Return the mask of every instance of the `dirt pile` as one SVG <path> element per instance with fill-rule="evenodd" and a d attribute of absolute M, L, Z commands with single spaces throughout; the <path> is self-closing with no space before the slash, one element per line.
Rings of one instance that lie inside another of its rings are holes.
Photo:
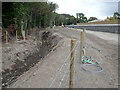
<path fill-rule="evenodd" d="M 3 61 L 2 64 L 3 68 L 2 75 L 3 75 L 2 82 L 2 86 L 5 87 L 10 84 L 14 82 L 17 78 L 18 77 L 23 74 L 23 73 L 27 71 L 37 63 L 43 58 L 52 50 L 54 46 L 56 46 L 58 42 L 62 39 L 62 37 L 50 31 L 42 31 L 35 33 L 35 36 L 29 36 L 29 39 L 25 41 L 19 41 L 13 44 L 4 45 L 2 54 L 3 58 L 2 57 Z"/>

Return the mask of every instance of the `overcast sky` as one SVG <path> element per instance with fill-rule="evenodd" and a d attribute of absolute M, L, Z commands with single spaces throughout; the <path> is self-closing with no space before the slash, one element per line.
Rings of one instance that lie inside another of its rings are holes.
<path fill-rule="evenodd" d="M 58 4 L 59 8 L 58 8 L 57 12 L 61 14 L 63 13 L 70 14 L 76 16 L 76 13 L 84 13 L 87 18 L 88 18 L 92 16 L 97 17 L 99 19 L 104 19 L 108 16 L 112 16 L 115 11 L 118 11 L 118 1 L 120 0 L 48 0 L 50 1 Z"/>

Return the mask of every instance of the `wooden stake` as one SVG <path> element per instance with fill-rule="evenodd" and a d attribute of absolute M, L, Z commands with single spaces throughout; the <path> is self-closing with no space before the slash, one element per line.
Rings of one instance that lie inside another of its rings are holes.
<path fill-rule="evenodd" d="M 8 33 L 6 29 L 6 44 L 8 44 Z"/>
<path fill-rule="evenodd" d="M 18 40 L 17 37 L 18 37 L 17 34 L 17 29 L 16 32 L 16 42 Z"/>
<path fill-rule="evenodd" d="M 84 31 L 80 32 L 80 61 L 82 61 L 82 57 L 83 49 L 83 32 Z"/>
<path fill-rule="evenodd" d="M 84 27 L 83 31 L 80 32 L 80 61 L 82 61 L 82 57 L 85 53 L 85 49 L 83 49 L 85 37 L 85 31 L 86 29 Z"/>
<path fill-rule="evenodd" d="M 25 40 L 25 31 L 23 31 L 24 35 L 23 33 L 24 37 L 24 42 Z"/>
<path fill-rule="evenodd" d="M 23 39 L 25 42 L 25 31 L 23 29 L 22 33 Z"/>
<path fill-rule="evenodd" d="M 73 88 L 73 81 L 74 81 L 74 60 L 75 60 L 75 48 L 74 48 L 76 43 L 76 40 L 71 40 L 71 57 L 70 57 L 70 80 L 69 80 L 69 88 Z M 73 50 L 74 49 L 74 50 Z"/>
<path fill-rule="evenodd" d="M 83 32 L 83 47 L 84 45 L 85 38 L 86 30 L 85 32 L 86 29 L 84 27 Z"/>
<path fill-rule="evenodd" d="M 86 29 L 84 27 L 83 32 L 83 46 L 85 46 L 85 39 L 86 33 Z M 84 56 L 85 53 L 85 49 L 84 47 L 82 51 L 84 52 L 82 53 Z"/>

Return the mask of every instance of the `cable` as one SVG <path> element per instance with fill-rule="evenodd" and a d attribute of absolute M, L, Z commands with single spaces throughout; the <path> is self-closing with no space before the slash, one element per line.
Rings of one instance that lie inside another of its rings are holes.
<path fill-rule="evenodd" d="M 60 88 L 61 85 L 66 75 L 69 70 L 69 63 L 67 67 L 67 68 L 59 84 L 58 88 Z M 73 56 L 71 60 L 74 58 Z M 70 60 L 70 62 L 71 62 L 71 61 Z"/>
<path fill-rule="evenodd" d="M 101 66 L 100 65 L 92 64 L 83 64 L 83 66 L 82 64 L 80 68 L 87 72 L 95 74 L 102 72 L 103 72 L 103 70 Z M 98 71 L 86 70 L 84 67 L 86 66 L 95 66 L 99 68 L 101 69 Z"/>
<path fill-rule="evenodd" d="M 58 70 L 58 71 L 55 75 L 55 76 L 52 81 L 52 82 L 49 87 L 50 89 L 54 83 L 54 82 L 59 74 L 60 74 L 60 72 L 68 59 L 75 48 L 76 48 L 77 44 L 76 44 L 68 56 L 65 60 L 64 62 Z"/>
<path fill-rule="evenodd" d="M 66 70 L 59 84 L 58 88 L 60 88 L 61 85 L 66 75 L 69 70 L 69 65 L 68 65 Z"/>
<path fill-rule="evenodd" d="M 68 56 L 65 60 L 64 62 L 58 70 L 58 72 L 57 72 L 52 80 L 51 84 L 50 84 L 49 88 L 51 88 L 55 81 L 57 77 L 60 73 L 60 72 L 68 59 L 75 48 L 76 48 L 77 44 L 76 44 Z"/>
<path fill-rule="evenodd" d="M 103 56 L 103 55 L 100 49 L 97 49 L 96 47 L 92 46 L 90 44 L 86 43 L 89 46 L 89 49 L 96 50 L 98 51 L 99 50 L 99 53 L 96 54 L 98 55 L 99 59 L 101 59 L 99 60 L 100 62 L 98 62 L 98 60 L 96 60 L 98 63 L 101 63 L 102 60 L 102 58 L 100 57 L 102 55 Z M 101 55 L 100 54 L 101 54 Z"/>

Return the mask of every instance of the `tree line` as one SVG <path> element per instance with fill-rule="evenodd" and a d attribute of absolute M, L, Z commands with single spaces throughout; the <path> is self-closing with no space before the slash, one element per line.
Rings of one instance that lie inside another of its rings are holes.
<path fill-rule="evenodd" d="M 51 27 L 55 25 L 59 26 L 60 25 L 64 24 L 65 25 L 69 25 L 73 24 L 76 25 L 78 23 L 85 23 L 90 21 L 97 20 L 97 18 L 96 17 L 92 17 L 88 18 L 82 13 L 76 13 L 76 19 L 73 15 L 67 14 L 60 14 L 56 13 L 56 9 L 60 8 L 59 7 L 56 3 L 50 2 L 3 2 L 2 5 L 2 25 L 5 29 L 6 28 L 10 25 L 13 24 L 15 24 L 18 30 L 18 32 L 21 32 L 22 30 L 27 31 L 25 30 L 29 30 L 35 27 L 41 28 L 45 28 L 51 26 Z M 116 12 L 114 14 L 115 19 L 116 18 L 120 18 L 120 14 Z"/>
<path fill-rule="evenodd" d="M 2 23 L 3 27 L 7 28 L 10 24 L 14 24 L 17 25 L 18 29 L 21 30 L 21 29 L 23 30 L 30 29 L 36 27 L 41 28 L 39 27 L 44 27 L 42 28 L 50 26 L 53 22 L 53 14 L 58 7 L 58 5 L 54 3 L 50 2 L 3 2 L 2 5 Z"/>
<path fill-rule="evenodd" d="M 3 27 L 7 28 L 10 24 L 16 24 L 19 29 L 28 29 L 36 27 L 40 28 L 38 27 L 40 27 L 44 28 L 49 26 L 65 24 L 66 25 L 75 24 L 83 22 L 86 22 L 90 20 L 87 20 L 87 19 L 83 13 L 79 13 L 78 12 L 77 17 L 76 19 L 73 15 L 67 14 L 59 14 L 55 12 L 58 7 L 59 6 L 55 3 L 49 2 L 3 2 L 2 5 L 2 23 Z M 91 20 L 96 19 L 98 18 L 91 17 L 90 21 Z"/>

